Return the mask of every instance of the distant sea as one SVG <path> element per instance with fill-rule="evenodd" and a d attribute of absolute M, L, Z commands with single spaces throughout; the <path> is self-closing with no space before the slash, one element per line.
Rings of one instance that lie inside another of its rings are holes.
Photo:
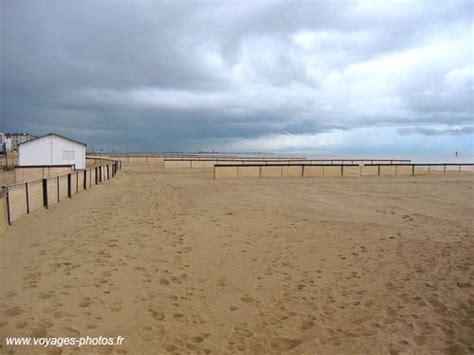
<path fill-rule="evenodd" d="M 474 156 L 464 156 L 459 154 L 457 158 L 454 154 L 450 155 L 390 155 L 384 154 L 385 155 L 371 154 L 373 155 L 366 154 L 363 155 L 357 155 L 353 156 L 345 155 L 330 155 L 336 159 L 344 159 L 348 158 L 361 159 L 397 159 L 404 160 L 408 159 L 415 163 L 474 163 Z M 312 155 L 311 158 L 315 158 Z"/>
<path fill-rule="evenodd" d="M 119 153 L 119 154 L 142 155 L 167 154 L 186 155 L 193 154 L 203 156 L 219 156 L 250 157 L 260 158 L 265 157 L 290 157 L 294 158 L 321 159 L 365 160 L 367 159 L 382 160 L 386 159 L 403 160 L 410 160 L 415 163 L 474 163 L 474 155 L 459 153 L 457 158 L 454 153 L 442 155 L 418 155 L 396 154 L 334 154 L 326 153 L 322 154 L 306 153 L 291 153 L 277 152 L 279 153 L 264 152 L 260 153 L 228 152 L 223 153 L 217 152 L 202 153 L 192 152 L 160 153 L 154 152 L 130 152 L 128 153 Z"/>

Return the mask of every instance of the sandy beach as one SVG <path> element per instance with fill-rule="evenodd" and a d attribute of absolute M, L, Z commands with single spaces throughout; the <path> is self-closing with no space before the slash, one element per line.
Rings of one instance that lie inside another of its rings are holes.
<path fill-rule="evenodd" d="M 212 170 L 161 169 L 150 165 L 125 165 L 119 176 L 47 211 L 38 211 L 14 223 L 0 239 L 1 261 L 0 317 L 1 353 L 100 353 L 137 354 L 141 353 L 350 354 L 444 353 L 459 354 L 474 352 L 474 225 L 474 178 L 470 176 L 447 176 L 302 179 L 212 179 Z M 43 348 L 4 346 L 6 336 L 63 337 L 97 336 L 114 337 L 121 335 L 125 338 L 122 346 Z"/>

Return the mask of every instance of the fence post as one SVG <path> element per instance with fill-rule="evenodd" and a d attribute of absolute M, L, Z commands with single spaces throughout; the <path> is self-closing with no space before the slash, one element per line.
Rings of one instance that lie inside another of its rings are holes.
<path fill-rule="evenodd" d="M 26 198 L 26 203 L 27 211 L 28 215 L 30 213 L 29 198 L 28 182 L 25 182 L 25 186 Z"/>
<path fill-rule="evenodd" d="M 59 204 L 60 201 L 60 189 L 59 176 L 57 176 L 57 200 Z"/>
<path fill-rule="evenodd" d="M 443 171 L 443 175 L 446 175 L 446 164 L 444 164 Z"/>
<path fill-rule="evenodd" d="M 415 174 L 415 166 L 416 165 L 412 164 L 412 176 L 416 175 Z"/>
<path fill-rule="evenodd" d="M 97 186 L 98 182 L 98 178 L 97 167 L 95 167 L 95 183 Z"/>
<path fill-rule="evenodd" d="M 304 172 L 305 166 L 306 165 L 302 164 L 301 177 L 304 177 Z"/>
<path fill-rule="evenodd" d="M 9 188 L 7 186 L 6 190 L 6 194 L 7 210 L 7 214 L 8 224 L 11 225 L 11 221 L 10 208 L 9 191 Z"/>
<path fill-rule="evenodd" d="M 68 177 L 68 198 L 72 198 L 72 188 L 71 175 L 69 172 Z"/>
<path fill-rule="evenodd" d="M 378 166 L 378 176 L 380 176 L 380 172 L 381 168 L 379 164 Z"/>
<path fill-rule="evenodd" d="M 343 163 L 341 163 L 341 168 L 340 166 L 341 170 L 340 168 L 341 172 L 341 177 L 345 176 L 344 175 L 344 171 L 343 167 L 344 167 Z"/>
<path fill-rule="evenodd" d="M 76 170 L 76 193 L 78 193 L 79 192 L 78 187 L 78 173 Z"/>
<path fill-rule="evenodd" d="M 84 170 L 83 186 L 84 190 L 87 190 L 87 170 Z"/>
<path fill-rule="evenodd" d="M 43 206 L 46 208 L 48 208 L 48 190 L 47 179 L 43 178 Z"/>

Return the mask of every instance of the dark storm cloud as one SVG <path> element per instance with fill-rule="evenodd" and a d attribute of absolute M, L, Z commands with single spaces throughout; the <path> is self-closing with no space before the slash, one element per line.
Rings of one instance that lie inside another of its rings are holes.
<path fill-rule="evenodd" d="M 102 1 L 19 1 L 5 0 L 0 3 L 1 87 L 0 130 L 40 133 L 55 131 L 85 140 L 90 147 L 138 150 L 182 150 L 222 146 L 239 147 L 239 141 L 250 149 L 254 139 L 263 150 L 265 138 L 288 134 L 305 137 L 313 144 L 312 135 L 333 130 L 348 130 L 401 125 L 400 134 L 407 134 L 407 130 L 430 130 L 430 125 L 464 125 L 472 122 L 472 99 L 473 89 L 471 17 L 473 7 L 471 1 L 454 1 L 435 5 L 431 2 L 379 3 L 364 1 L 298 3 L 280 2 L 177 2 L 135 1 L 116 2 Z"/>

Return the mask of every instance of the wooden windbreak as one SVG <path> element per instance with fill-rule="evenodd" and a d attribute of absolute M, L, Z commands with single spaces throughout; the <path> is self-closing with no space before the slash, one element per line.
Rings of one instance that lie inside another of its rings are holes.
<path fill-rule="evenodd" d="M 39 179 L 32 181 L 18 183 L 6 186 L 0 190 L 0 233 L 4 231 L 7 225 L 38 209 L 47 208 L 54 206 L 91 186 L 110 179 L 115 176 L 121 168 L 121 163 L 117 161 L 112 164 L 108 161 L 106 165 L 85 170 L 74 171 L 64 175 Z"/>

